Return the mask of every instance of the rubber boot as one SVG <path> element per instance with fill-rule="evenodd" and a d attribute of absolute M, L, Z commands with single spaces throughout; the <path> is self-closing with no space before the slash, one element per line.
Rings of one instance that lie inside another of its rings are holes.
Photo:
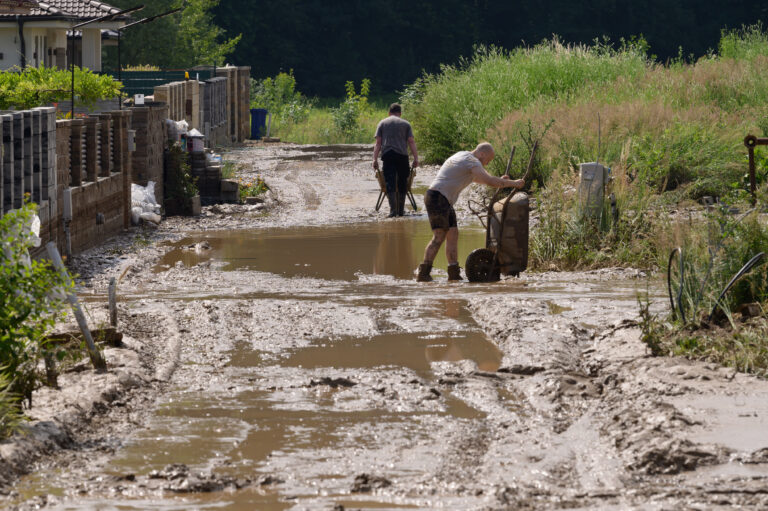
<path fill-rule="evenodd" d="M 447 268 L 448 277 L 448 281 L 462 281 L 463 279 L 461 275 L 460 268 L 458 264 L 453 265 L 449 265 Z"/>
<path fill-rule="evenodd" d="M 430 275 L 432 267 L 432 263 L 423 263 L 419 265 L 417 279 L 415 279 L 419 282 L 430 282 L 433 280 Z"/>
<path fill-rule="evenodd" d="M 387 218 L 391 218 L 397 216 L 398 209 L 397 206 L 397 197 L 395 192 L 388 192 L 387 197 L 389 205 L 390 212 Z"/>
<path fill-rule="evenodd" d="M 397 196 L 397 216 L 401 217 L 404 216 L 405 212 L 405 206 L 406 194 L 402 193 L 398 193 Z"/>

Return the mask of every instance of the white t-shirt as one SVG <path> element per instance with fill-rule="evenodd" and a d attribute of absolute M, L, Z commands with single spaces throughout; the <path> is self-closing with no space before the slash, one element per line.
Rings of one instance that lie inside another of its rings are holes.
<path fill-rule="evenodd" d="M 436 190 L 446 197 L 451 205 L 455 204 L 461 191 L 473 182 L 473 177 L 472 170 L 477 167 L 483 168 L 481 163 L 471 152 L 465 151 L 460 151 L 447 159 L 440 169 L 437 175 L 431 184 L 429 189 Z"/>

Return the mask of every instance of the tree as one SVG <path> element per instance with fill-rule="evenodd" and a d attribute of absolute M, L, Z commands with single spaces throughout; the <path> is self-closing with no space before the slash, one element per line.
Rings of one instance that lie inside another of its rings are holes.
<path fill-rule="evenodd" d="M 184 7 L 180 13 L 129 28 L 123 34 L 121 45 L 121 59 L 123 66 L 151 65 L 166 69 L 184 69 L 199 65 L 223 65 L 227 56 L 233 52 L 240 40 L 240 35 L 227 39 L 225 31 L 214 23 L 212 9 L 216 8 L 220 0 L 154 0 L 133 16 L 136 20 L 157 15 L 178 7 Z M 116 50 L 110 48 L 107 55 L 108 67 L 117 68 Z M 135 5 L 135 0 L 111 0 L 116 7 L 125 8 Z"/>

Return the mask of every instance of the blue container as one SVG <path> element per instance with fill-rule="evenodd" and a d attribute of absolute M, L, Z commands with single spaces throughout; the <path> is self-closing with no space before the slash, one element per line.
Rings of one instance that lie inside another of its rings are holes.
<path fill-rule="evenodd" d="M 251 140 L 260 140 L 266 133 L 266 123 L 268 111 L 265 109 L 250 109 L 251 117 Z"/>

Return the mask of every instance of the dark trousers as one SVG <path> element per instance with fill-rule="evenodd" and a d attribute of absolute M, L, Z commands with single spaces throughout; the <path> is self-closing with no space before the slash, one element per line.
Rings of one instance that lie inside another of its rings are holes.
<path fill-rule="evenodd" d="M 408 156 L 400 154 L 394 151 L 389 151 L 382 155 L 383 169 L 383 175 L 385 180 L 387 193 L 398 193 L 404 195 L 407 191 L 407 183 L 410 172 L 410 165 Z"/>

